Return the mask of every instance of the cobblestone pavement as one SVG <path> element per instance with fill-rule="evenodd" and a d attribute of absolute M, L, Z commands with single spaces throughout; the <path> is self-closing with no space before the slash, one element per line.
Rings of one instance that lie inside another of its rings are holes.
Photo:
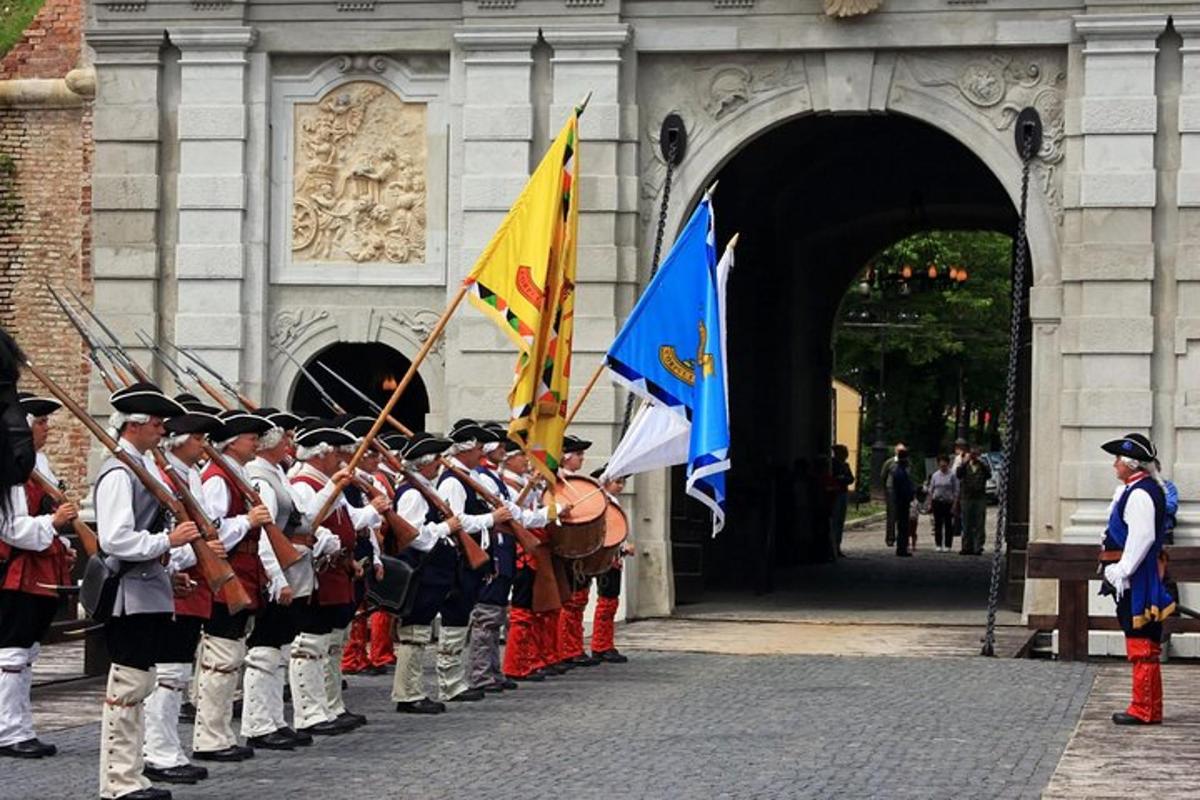
<path fill-rule="evenodd" d="M 1086 665 L 1014 660 L 731 656 L 678 653 L 636 653 L 628 665 L 601 665 L 476 704 L 453 704 L 449 713 L 435 717 L 397 716 L 388 701 L 389 677 L 351 677 L 349 707 L 370 717 L 367 728 L 293 753 L 264 753 L 241 765 L 210 765 L 212 778 L 196 786 L 172 787 L 180 800 L 283 797 L 370 798 L 689 798 L 1036 798 L 1048 782 L 1092 684 L 1095 668 Z M 49 800 L 96 797 L 98 725 L 89 724 L 45 736 L 63 751 L 54 760 L 3 763 L 0 798 Z"/>

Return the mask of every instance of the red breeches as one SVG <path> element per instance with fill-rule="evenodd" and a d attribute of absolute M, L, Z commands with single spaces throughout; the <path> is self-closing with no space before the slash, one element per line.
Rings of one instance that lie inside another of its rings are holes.
<path fill-rule="evenodd" d="M 560 609 L 558 641 L 559 660 L 564 661 L 582 655 L 584 651 L 583 640 L 583 619 L 590 592 L 590 581 L 573 593 Z"/>
<path fill-rule="evenodd" d="M 537 621 L 533 612 L 529 609 L 512 606 L 509 613 L 509 624 L 502 668 L 504 675 L 524 678 L 541 667 L 536 628 Z"/>
<path fill-rule="evenodd" d="M 369 618 L 369 649 L 368 660 L 370 665 L 374 667 L 385 667 L 394 664 L 396 660 L 393 647 L 392 630 L 394 618 L 392 614 L 381 610 L 376 610 Z"/>
<path fill-rule="evenodd" d="M 359 614 L 353 620 L 350 625 L 342 656 L 341 667 L 343 673 L 352 674 L 364 671 L 369 665 L 367 658 L 367 619 Z"/>
<path fill-rule="evenodd" d="M 1132 697 L 1127 713 L 1146 722 L 1161 722 L 1163 714 L 1163 700 L 1160 661 L 1161 645 L 1150 639 L 1140 638 L 1126 638 L 1127 659 L 1132 663 Z"/>
<path fill-rule="evenodd" d="M 614 638 L 614 623 L 619 603 L 619 598 L 599 597 L 596 604 L 592 640 L 592 654 L 607 652 L 615 649 Z"/>

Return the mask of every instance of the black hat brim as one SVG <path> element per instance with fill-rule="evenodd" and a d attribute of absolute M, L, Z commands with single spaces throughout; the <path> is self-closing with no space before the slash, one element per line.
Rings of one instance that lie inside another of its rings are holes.
<path fill-rule="evenodd" d="M 244 412 L 233 412 L 220 418 L 221 428 L 212 434 L 212 438 L 217 441 L 225 441 L 243 434 L 262 434 L 274 427 L 270 421 L 258 416 Z"/>
<path fill-rule="evenodd" d="M 42 417 L 50 415 L 61 408 L 61 403 L 54 399 L 30 395 L 20 398 L 19 403 L 22 410 L 25 414 L 35 417 Z"/>
<path fill-rule="evenodd" d="M 356 442 L 352 434 L 338 427 L 330 426 L 324 426 L 306 429 L 298 435 L 295 442 L 298 447 L 313 447 L 323 443 L 335 447 L 339 447 L 352 445 Z"/>
<path fill-rule="evenodd" d="M 442 455 L 454 443 L 451 439 L 433 436 L 415 440 L 408 446 L 403 454 L 404 459 L 411 461 L 429 455 Z"/>
<path fill-rule="evenodd" d="M 189 411 L 186 413 L 168 418 L 164 423 L 165 430 L 171 435 L 201 433 L 210 434 L 222 429 L 222 421 L 214 415 L 197 411 Z"/>
<path fill-rule="evenodd" d="M 180 404 L 164 394 L 153 384 L 140 382 L 114 392 L 110 399 L 110 404 L 119 412 L 127 414 L 143 414 L 164 419 L 186 413 L 186 409 Z"/>
<path fill-rule="evenodd" d="M 1131 458 L 1140 462 L 1152 462 L 1155 457 L 1142 443 L 1122 436 L 1122 438 L 1110 440 L 1101 445 L 1102 450 L 1115 456 Z"/>

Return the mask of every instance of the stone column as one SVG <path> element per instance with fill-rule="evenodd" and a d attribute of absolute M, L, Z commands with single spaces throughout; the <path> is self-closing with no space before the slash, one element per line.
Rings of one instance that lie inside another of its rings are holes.
<path fill-rule="evenodd" d="M 462 79 L 454 94 L 462 103 L 461 140 L 462 153 L 459 162 L 460 258 L 451 258 L 448 286 L 454 292 L 492 236 L 529 177 L 533 132 L 533 106 L 531 100 L 532 49 L 539 35 L 536 27 L 470 28 L 455 32 L 458 62 L 452 71 L 453 79 Z M 447 344 L 448 424 L 461 417 L 489 419 L 503 415 L 517 357 L 513 345 L 492 321 L 467 306 L 465 300 L 455 319 Z"/>
<path fill-rule="evenodd" d="M 1097 543 L 1114 486 L 1111 459 L 1098 448 L 1103 441 L 1133 430 L 1149 431 L 1153 423 L 1152 360 L 1154 348 L 1154 322 L 1151 298 L 1155 268 L 1153 217 L 1157 190 L 1154 151 L 1157 122 L 1156 81 L 1157 38 L 1166 27 L 1166 15 L 1084 15 L 1075 18 L 1076 31 L 1084 38 L 1082 88 L 1079 106 L 1081 161 L 1079 165 L 1077 198 L 1068 197 L 1063 266 L 1063 368 L 1061 489 L 1065 508 L 1071 510 L 1063 541 Z M 1093 652 L 1125 653 L 1121 637 L 1095 632 L 1090 645 Z M 1093 596 L 1091 614 L 1113 614 L 1112 601 Z"/>
<path fill-rule="evenodd" d="M 624 24 L 595 23 L 543 28 L 543 37 L 552 49 L 552 98 L 548 116 L 548 136 L 552 138 L 573 110 L 590 92 L 590 100 L 580 120 L 580 216 L 576 308 L 572 370 L 572 401 L 577 398 L 602 360 L 623 318 L 628 315 L 638 287 L 635 238 L 638 188 L 636 171 L 637 122 L 632 87 L 622 82 L 631 30 Z M 639 529 L 639 558 L 628 562 L 619 618 L 647 603 L 653 613 L 668 613 L 670 604 L 669 542 Z M 604 374 L 573 422 L 572 432 L 594 442 L 588 457 L 588 470 L 603 464 L 619 437 L 625 397 Z M 644 504 L 631 497 L 624 500 L 632 515 L 641 511 Z M 636 490 L 635 481 L 629 482 L 629 492 Z M 645 584 L 648 590 L 639 595 L 638 588 Z"/>
<path fill-rule="evenodd" d="M 241 379 L 244 337 L 243 300 L 246 259 L 243 232 L 246 206 L 247 60 L 246 51 L 256 39 L 253 28 L 235 26 L 171 29 L 168 36 L 180 51 L 180 88 L 178 114 L 179 168 L 177 185 L 178 241 L 176 248 L 177 308 L 174 342 L 195 351 L 234 384 Z"/>
<path fill-rule="evenodd" d="M 95 163 L 92 194 L 93 224 L 94 308 L 144 366 L 150 362 L 145 351 L 128 345 L 138 341 L 134 332 L 140 328 L 155 332 L 158 322 L 158 281 L 160 269 L 157 238 L 160 204 L 159 89 L 163 36 L 161 31 L 109 29 L 88 32 L 88 42 L 94 51 L 97 86 L 94 114 Z M 107 411 L 107 391 L 94 373 L 91 406 L 97 412 Z"/>

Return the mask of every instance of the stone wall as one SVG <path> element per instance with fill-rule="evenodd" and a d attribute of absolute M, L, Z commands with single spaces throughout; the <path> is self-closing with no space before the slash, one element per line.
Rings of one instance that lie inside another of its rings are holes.
<path fill-rule="evenodd" d="M 54 305 L 43 285 L 68 286 L 86 298 L 91 294 L 91 227 L 90 223 L 92 146 L 89 72 L 79 70 L 85 12 L 83 0 L 48 0 L 21 38 L 0 60 L 0 323 L 13 334 L 31 356 L 77 398 L 85 395 L 89 374 L 80 340 Z M 86 482 L 88 435 L 81 425 L 68 423 L 69 417 L 64 412 L 55 416 L 48 453 L 60 476 L 73 488 Z M 42 388 L 26 380 L 21 388 L 40 393 Z"/>

